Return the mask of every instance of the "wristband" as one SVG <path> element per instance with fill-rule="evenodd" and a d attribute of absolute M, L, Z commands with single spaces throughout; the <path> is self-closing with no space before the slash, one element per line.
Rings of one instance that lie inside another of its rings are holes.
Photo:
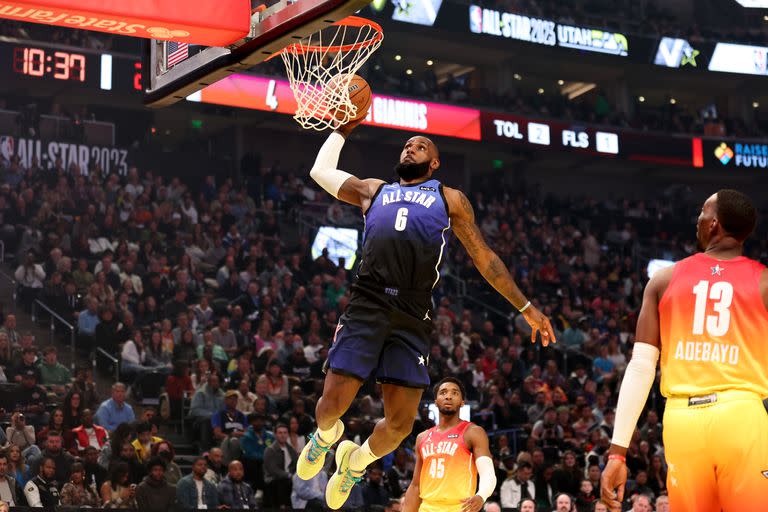
<path fill-rule="evenodd" d="M 626 463 L 626 457 L 622 455 L 616 454 L 612 454 L 608 456 L 608 460 L 619 460 L 624 463 Z"/>
<path fill-rule="evenodd" d="M 520 310 L 519 308 L 519 312 L 522 313 L 528 309 L 531 305 L 531 301 L 529 300 Z"/>

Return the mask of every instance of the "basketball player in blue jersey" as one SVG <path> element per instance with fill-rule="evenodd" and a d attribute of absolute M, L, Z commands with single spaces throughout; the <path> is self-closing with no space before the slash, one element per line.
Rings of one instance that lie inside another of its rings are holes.
<path fill-rule="evenodd" d="M 306 480 L 315 476 L 323 467 L 326 453 L 343 434 L 344 426 L 340 419 L 350 406 L 363 382 L 373 374 L 382 385 L 385 417 L 378 422 L 370 438 L 360 446 L 350 441 L 341 442 L 336 451 L 337 469 L 326 487 L 326 502 L 331 509 L 339 509 L 347 499 L 351 488 L 360 480 L 369 464 L 393 451 L 411 432 L 423 391 L 429 384 L 428 372 L 429 338 L 432 327 L 432 290 L 438 281 L 450 230 L 454 231 L 484 278 L 520 312 L 532 328 L 532 342 L 540 332 L 544 346 L 556 341 L 550 322 L 521 292 L 501 259 L 489 248 L 475 222 L 472 205 L 462 192 L 444 186 L 431 176 L 440 168 L 439 150 L 427 137 L 414 136 L 405 143 L 396 169 L 400 182 L 389 183 L 376 179 L 361 179 L 337 169 L 340 152 L 347 136 L 360 121 L 348 124 L 333 132 L 320 149 L 310 175 L 324 189 L 338 199 L 360 207 L 365 221 L 362 258 L 347 309 L 340 319 L 328 356 L 323 394 L 316 407 L 317 430 L 312 434 L 297 463 L 297 476 Z"/>

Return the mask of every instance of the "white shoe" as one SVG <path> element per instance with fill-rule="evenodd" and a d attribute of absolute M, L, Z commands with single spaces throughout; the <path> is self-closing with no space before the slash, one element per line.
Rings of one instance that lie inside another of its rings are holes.
<path fill-rule="evenodd" d="M 361 481 L 365 471 L 359 472 L 352 471 L 349 466 L 349 461 L 352 453 L 361 447 L 351 441 L 343 441 L 337 448 L 335 457 L 337 467 L 336 471 L 328 482 L 326 489 L 326 501 L 329 508 L 336 510 L 342 507 L 347 500 L 354 485 Z"/>
<path fill-rule="evenodd" d="M 296 471 L 298 476 L 303 480 L 309 480 L 318 474 L 324 466 L 326 455 L 329 450 L 338 440 L 343 435 L 344 429 L 344 423 L 337 419 L 336 428 L 336 437 L 327 443 L 318 436 L 317 432 L 310 434 L 309 440 L 303 449 L 298 459 Z"/>

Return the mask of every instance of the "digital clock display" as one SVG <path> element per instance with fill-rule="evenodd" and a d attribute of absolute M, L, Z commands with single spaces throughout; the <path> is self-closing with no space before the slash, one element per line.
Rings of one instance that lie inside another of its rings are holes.
<path fill-rule="evenodd" d="M 85 55 L 61 51 L 47 51 L 41 48 L 23 47 L 16 47 L 13 52 L 13 72 L 32 77 L 51 77 L 55 80 L 85 82 L 87 74 Z"/>

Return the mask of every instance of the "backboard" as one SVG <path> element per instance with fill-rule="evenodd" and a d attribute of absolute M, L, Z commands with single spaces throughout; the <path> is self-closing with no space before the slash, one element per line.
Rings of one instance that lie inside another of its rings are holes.
<path fill-rule="evenodd" d="M 191 94 L 231 74 L 245 70 L 262 62 L 279 50 L 320 30 L 354 13 L 372 0 L 280 0 L 269 7 L 255 10 L 251 17 L 251 28 L 248 36 L 227 47 L 206 47 L 160 40 L 148 40 L 145 44 L 144 69 L 148 70 L 144 87 L 144 104 L 153 107 L 163 107 L 184 99 Z"/>

